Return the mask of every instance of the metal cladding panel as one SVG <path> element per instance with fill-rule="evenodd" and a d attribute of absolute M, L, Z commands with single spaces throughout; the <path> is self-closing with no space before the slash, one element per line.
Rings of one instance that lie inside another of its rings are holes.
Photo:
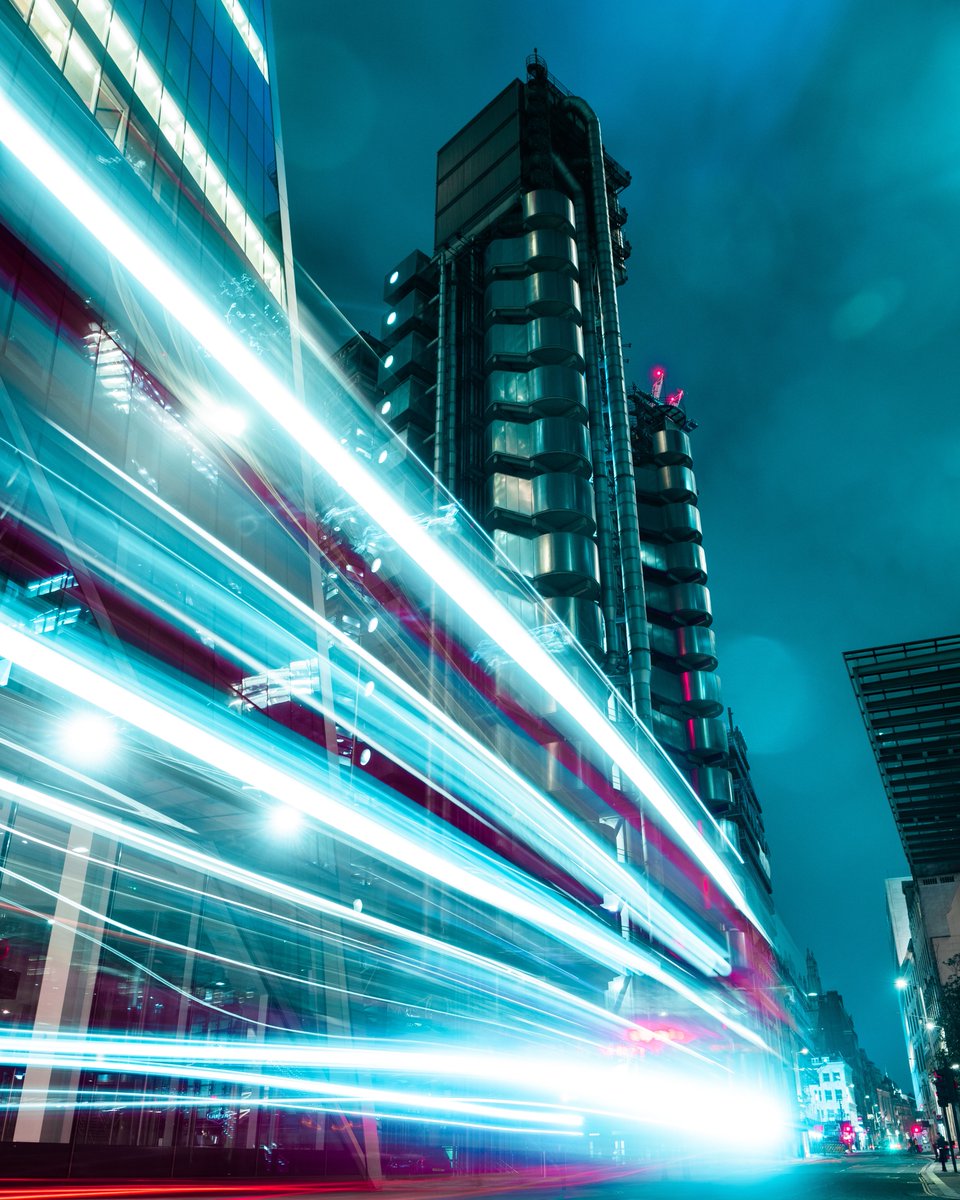
<path fill-rule="evenodd" d="M 379 410 L 395 430 L 402 430 L 412 423 L 427 431 L 432 427 L 434 412 L 433 398 L 427 393 L 425 385 L 422 381 L 411 376 L 403 381 L 384 399 Z"/>
<path fill-rule="evenodd" d="M 642 500 L 655 503 L 660 498 L 660 485 L 656 470 L 646 467 L 635 467 L 635 484 L 638 495 Z"/>
<path fill-rule="evenodd" d="M 562 472 L 555 472 L 534 477 L 532 483 L 533 514 L 538 527 L 555 531 L 581 532 L 591 534 L 595 532 L 596 526 L 594 491 L 590 483 L 582 477 Z"/>
<path fill-rule="evenodd" d="M 577 534 L 565 533 L 547 533 L 537 538 L 535 544 L 535 561 L 533 581 L 542 594 L 555 596 L 559 595 L 582 596 L 595 600 L 599 595 L 599 565 L 597 547 L 589 538 Z"/>
<path fill-rule="evenodd" d="M 707 577 L 705 555 L 702 546 L 695 542 L 673 542 L 664 547 L 665 566 L 670 578 L 678 582 L 704 583 Z"/>
<path fill-rule="evenodd" d="M 507 371 L 495 371 L 488 374 L 486 384 L 486 401 L 489 415 L 529 417 L 534 416 L 568 416 L 585 420 L 587 416 L 585 378 L 574 368 L 552 365 L 538 367 L 526 373 Z"/>
<path fill-rule="evenodd" d="M 661 466 L 657 473 L 662 497 L 669 502 L 695 502 L 698 494 L 694 475 L 690 468 L 680 465 Z"/>
<path fill-rule="evenodd" d="M 521 183 L 520 126 L 522 87 L 519 81 L 514 81 L 438 152 L 435 247 L 439 248 L 495 208 L 513 193 L 519 194 Z"/>
<path fill-rule="evenodd" d="M 527 316 L 528 297 L 524 279 L 520 278 L 495 279 L 486 289 L 484 300 L 484 315 L 487 320 L 496 320 L 503 317 Z"/>
<path fill-rule="evenodd" d="M 687 506 L 666 506 L 660 507 L 649 504 L 638 503 L 638 522 L 640 533 L 642 538 L 650 537 L 655 538 L 665 536 L 665 509 L 670 508 L 685 507 Z"/>
<path fill-rule="evenodd" d="M 727 731 L 723 719 L 714 718 L 691 718 L 685 724 L 687 739 L 687 752 L 692 761 L 703 764 L 721 764 L 726 757 L 728 746 Z"/>
<path fill-rule="evenodd" d="M 538 315 L 544 315 L 568 317 L 580 321 L 580 292 L 578 282 L 569 275 L 554 271 L 542 271 L 529 276 L 525 281 L 529 309 Z"/>
<path fill-rule="evenodd" d="M 530 353 L 533 358 L 544 364 L 550 364 L 572 366 L 578 369 L 584 365 L 584 347 L 582 330 L 578 324 L 560 317 L 540 317 L 530 323 Z"/>
<path fill-rule="evenodd" d="M 667 659 L 674 663 L 677 657 L 676 651 L 675 630 L 669 625 L 651 621 L 649 625 L 649 634 L 652 653 L 657 657 Z"/>
<path fill-rule="evenodd" d="M 670 589 L 659 584 L 650 582 L 646 588 L 645 598 L 648 611 L 648 616 L 654 620 L 665 622 L 669 621 L 671 613 Z"/>
<path fill-rule="evenodd" d="M 578 282 L 568 275 L 553 271 L 543 271 L 521 278 L 495 278 L 486 289 L 484 307 L 486 319 L 495 321 L 501 317 L 559 316 L 580 322 L 580 295 Z"/>
<path fill-rule="evenodd" d="M 688 744 L 688 737 L 686 723 L 655 709 L 652 714 L 652 722 L 654 735 L 659 742 L 674 751 L 686 751 Z"/>
<path fill-rule="evenodd" d="M 697 508 L 687 503 L 680 502 L 665 504 L 661 511 L 661 529 L 666 539 L 674 541 L 700 541 L 702 534 L 700 514 Z"/>
<path fill-rule="evenodd" d="M 487 465 L 495 467 L 499 465 L 515 465 L 532 473 L 544 470 L 564 470 L 586 475 L 590 474 L 589 434 L 583 425 L 565 418 L 545 418 L 530 424 L 523 424 L 500 420 L 491 421 L 485 433 Z"/>
<path fill-rule="evenodd" d="M 418 286 L 429 287 L 433 274 L 433 269 L 430 259 L 421 251 L 417 250 L 408 255 L 385 277 L 383 295 L 387 303 L 395 304 L 413 288 Z"/>
<path fill-rule="evenodd" d="M 712 670 L 716 668 L 717 662 L 715 636 L 712 629 L 702 625 L 677 628 L 671 635 L 675 642 L 675 652 L 677 661 L 682 665 L 699 669 Z"/>
<path fill-rule="evenodd" d="M 522 366 L 527 362 L 529 354 L 528 324 L 496 324 L 487 329 L 484 340 L 484 356 L 486 361 L 501 361 Z"/>
<path fill-rule="evenodd" d="M 700 799 L 715 813 L 726 811 L 733 803 L 733 790 L 730 772 L 722 767 L 708 767 L 704 766 L 693 769 L 691 782 Z"/>
<path fill-rule="evenodd" d="M 666 574 L 666 546 L 648 541 L 641 541 L 641 559 L 643 568 L 652 573 Z"/>
<path fill-rule="evenodd" d="M 533 480 L 503 473 L 495 473 L 488 478 L 486 486 L 486 504 L 485 521 L 490 525 L 507 523 L 512 524 L 522 523 L 532 527 L 533 520 Z"/>
<path fill-rule="evenodd" d="M 677 465 L 691 466 L 692 461 L 689 438 L 686 433 L 676 428 L 668 427 L 654 432 L 652 447 L 654 459 L 660 466 Z"/>
<path fill-rule="evenodd" d="M 498 238 L 490 242 L 485 252 L 484 267 L 487 277 L 522 277 L 535 271 L 546 270 L 559 271 L 579 278 L 579 263 L 576 243 L 573 238 L 561 231 L 553 229 L 538 229 L 519 237 Z"/>
<path fill-rule="evenodd" d="M 715 673 L 699 671 L 687 671 L 681 677 L 683 708 L 690 715 L 712 717 L 720 715 L 723 710 L 720 678 Z"/>
<path fill-rule="evenodd" d="M 568 366 L 580 371 L 584 364 L 583 353 L 584 347 L 582 330 L 579 325 L 559 317 L 538 317 L 524 324 L 494 324 L 489 326 L 484 336 L 484 360 L 486 365 L 495 367 L 514 366 L 522 370 L 532 363 Z"/>
<path fill-rule="evenodd" d="M 420 334 L 413 332 L 402 338 L 380 364 L 378 375 L 378 386 L 389 392 L 400 381 L 412 374 L 428 381 L 437 368 L 435 358 L 427 341 Z"/>
<path fill-rule="evenodd" d="M 493 540 L 498 549 L 505 555 L 519 572 L 528 578 L 533 578 L 535 567 L 536 548 L 534 540 L 512 532 L 501 530 L 495 530 L 492 535 Z"/>
<path fill-rule="evenodd" d="M 572 235 L 575 230 L 574 206 L 571 200 L 563 193 L 550 189 L 540 189 L 526 192 L 523 197 L 523 208 L 524 224 L 527 229 L 546 228 L 554 228 L 561 229 Z"/>
<path fill-rule="evenodd" d="M 679 584 L 670 589 L 670 599 L 674 618 L 679 624 L 690 625 L 708 625 L 712 623 L 712 611 L 709 590 L 701 584 Z"/>
<path fill-rule="evenodd" d="M 428 296 L 415 287 L 400 298 L 393 309 L 382 318 L 381 337 L 388 345 L 394 344 L 408 333 L 415 330 L 433 337 L 436 331 L 436 309 L 430 302 Z"/>
<path fill-rule="evenodd" d="M 567 627 L 588 652 L 598 657 L 604 650 L 603 618 L 598 603 L 580 597 L 563 596 L 546 599 L 546 604 Z"/>
<path fill-rule="evenodd" d="M 680 677 L 658 667 L 653 667 L 651 673 L 651 699 L 656 708 L 664 705 L 674 708 L 679 707 L 683 698 Z"/>

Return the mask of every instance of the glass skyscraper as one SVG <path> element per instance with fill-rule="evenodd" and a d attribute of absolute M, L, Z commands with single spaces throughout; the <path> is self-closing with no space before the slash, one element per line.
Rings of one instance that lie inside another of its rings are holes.
<path fill-rule="evenodd" d="M 281 304 L 284 296 L 276 142 L 270 87 L 263 3 L 254 0 L 248 13 L 239 2 L 198 4 L 191 0 L 110 3 L 106 0 L 83 0 L 77 4 L 55 0 L 11 0 L 4 15 L 4 34 L 12 54 L 15 39 L 21 47 L 11 80 L 25 85 L 26 59 L 36 59 L 60 78 L 62 98 L 50 115 L 56 124 L 68 96 L 89 113 L 111 143 L 119 168 L 121 158 L 157 204 L 162 220 L 190 230 L 219 263 L 239 257 Z M 102 142 L 93 150 L 99 160 L 113 155 Z"/>

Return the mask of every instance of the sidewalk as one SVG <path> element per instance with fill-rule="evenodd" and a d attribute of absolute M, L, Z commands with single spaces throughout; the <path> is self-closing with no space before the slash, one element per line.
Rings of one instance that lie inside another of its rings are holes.
<path fill-rule="evenodd" d="M 943 1173 L 938 1163 L 931 1161 L 924 1166 L 920 1173 L 921 1184 L 926 1194 L 939 1197 L 960 1197 L 960 1173 L 954 1171 L 951 1163 L 947 1165 L 947 1172 Z"/>

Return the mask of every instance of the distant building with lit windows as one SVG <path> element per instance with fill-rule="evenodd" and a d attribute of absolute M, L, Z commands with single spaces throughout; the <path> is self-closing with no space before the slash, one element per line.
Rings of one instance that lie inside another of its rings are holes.
<path fill-rule="evenodd" d="M 843 1058 L 815 1057 L 810 1064 L 810 1074 L 816 1073 L 816 1082 L 810 1084 L 811 1107 L 817 1119 L 825 1125 L 837 1126 L 844 1121 L 851 1121 L 857 1128 L 863 1129 L 863 1121 L 850 1065 Z M 825 1137 L 836 1132 L 825 1128 Z"/>

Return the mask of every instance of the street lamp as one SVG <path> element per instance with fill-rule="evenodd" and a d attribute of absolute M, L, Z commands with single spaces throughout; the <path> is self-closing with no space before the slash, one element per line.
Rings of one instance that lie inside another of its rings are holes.
<path fill-rule="evenodd" d="M 794 1051 L 792 1056 L 795 1078 L 796 1096 L 800 1119 L 801 1145 L 801 1151 L 803 1158 L 810 1154 L 809 1146 L 810 1133 L 808 1128 L 809 1116 L 807 1110 L 805 1091 L 801 1083 L 800 1066 L 800 1056 L 809 1056 L 811 1052 L 808 1047 L 804 1047 Z"/>

